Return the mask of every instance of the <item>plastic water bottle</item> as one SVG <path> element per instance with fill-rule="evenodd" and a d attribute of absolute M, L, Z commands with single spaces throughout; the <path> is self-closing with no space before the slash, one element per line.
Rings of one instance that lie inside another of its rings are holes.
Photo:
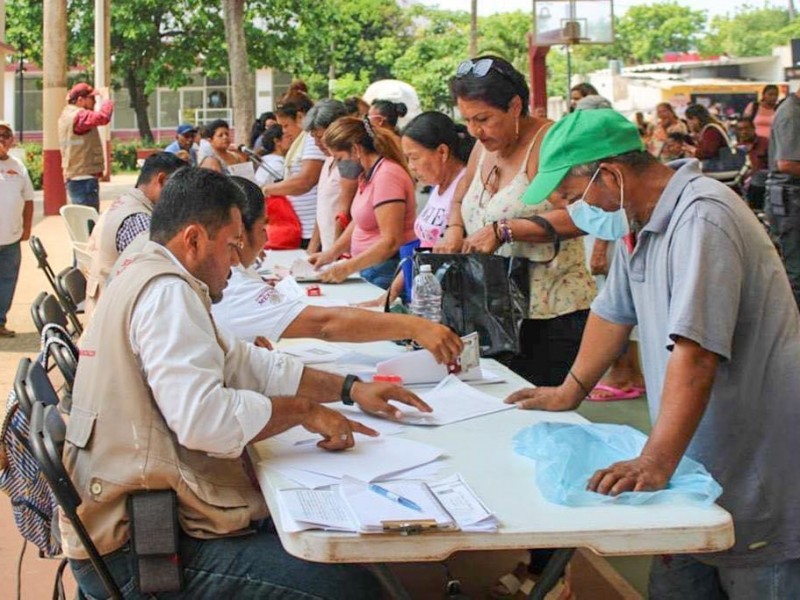
<path fill-rule="evenodd" d="M 418 275 L 414 279 L 412 292 L 411 313 L 434 322 L 441 322 L 442 312 L 442 291 L 441 286 L 437 278 L 432 272 L 431 265 L 421 265 Z"/>

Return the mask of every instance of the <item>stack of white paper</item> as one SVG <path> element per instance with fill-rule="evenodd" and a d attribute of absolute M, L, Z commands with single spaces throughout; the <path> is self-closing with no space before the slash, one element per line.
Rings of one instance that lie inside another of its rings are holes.
<path fill-rule="evenodd" d="M 310 529 L 319 529 L 360 532 L 365 533 L 383 531 L 385 522 L 413 523 L 423 521 L 441 530 L 456 529 L 475 532 L 495 532 L 500 522 L 485 506 L 461 477 L 457 474 L 434 483 L 417 480 L 391 480 L 381 483 L 380 487 L 417 505 L 419 510 L 405 505 L 378 493 L 366 482 L 351 478 L 344 478 L 341 484 L 324 490 L 292 489 L 277 490 L 282 527 L 287 531 L 294 532 Z"/>
<path fill-rule="evenodd" d="M 441 449 L 419 442 L 390 436 L 374 438 L 360 437 L 354 447 L 344 452 L 324 452 L 312 444 L 274 444 L 258 447 L 259 463 L 265 467 L 282 473 L 286 469 L 294 469 L 337 478 L 348 476 L 367 481 L 429 463 L 443 455 Z"/>
<path fill-rule="evenodd" d="M 454 375 L 449 375 L 444 379 L 433 389 L 419 394 L 422 399 L 432 407 L 433 413 L 422 412 L 406 405 L 397 405 L 403 414 L 402 422 L 409 424 L 422 425 L 445 425 L 500 411 L 512 409 L 513 405 L 506 404 L 501 400 L 478 390 L 463 382 Z"/>

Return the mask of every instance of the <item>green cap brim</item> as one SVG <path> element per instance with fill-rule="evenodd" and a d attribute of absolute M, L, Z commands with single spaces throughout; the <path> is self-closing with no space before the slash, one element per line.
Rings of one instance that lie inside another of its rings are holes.
<path fill-rule="evenodd" d="M 523 195 L 522 200 L 524 204 L 533 205 L 539 204 L 545 200 L 558 186 L 570 170 L 572 166 L 567 166 L 560 169 L 553 170 L 548 172 L 538 172 Z"/>

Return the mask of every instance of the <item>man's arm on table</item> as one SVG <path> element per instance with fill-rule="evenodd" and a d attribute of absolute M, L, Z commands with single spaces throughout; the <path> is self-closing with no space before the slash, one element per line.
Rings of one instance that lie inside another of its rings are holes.
<path fill-rule="evenodd" d="M 719 357 L 687 338 L 677 338 L 668 362 L 659 414 L 648 440 L 640 456 L 632 460 L 619 462 L 597 472 L 589 481 L 588 489 L 605 494 L 616 495 L 625 491 L 649 491 L 665 488 L 695 432 L 706 408 L 714 380 Z"/>
<path fill-rule="evenodd" d="M 282 354 L 269 352 L 238 340 L 226 339 L 227 353 L 220 347 L 211 319 L 199 298 L 181 278 L 162 277 L 150 282 L 141 295 L 133 312 L 129 337 L 154 398 L 167 424 L 184 447 L 217 456 L 231 458 L 240 456 L 246 444 L 299 424 L 324 435 L 327 449 L 337 449 L 352 446 L 352 423 L 339 414 L 319 406 L 318 402 L 331 402 L 340 399 L 344 377 L 304 368 L 302 364 Z M 397 410 L 386 402 L 391 399 L 410 404 L 424 410 L 428 408 L 415 394 L 395 385 L 355 383 L 350 395 L 364 410 L 394 416 Z M 342 429 L 347 429 L 346 439 L 339 438 Z M 179 319 L 168 315 L 182 315 Z"/>
<path fill-rule="evenodd" d="M 459 356 L 463 348 L 463 344 L 458 336 L 447 327 L 415 316 L 376 312 L 370 310 L 355 308 L 336 308 L 308 306 L 291 323 L 283 333 L 283 337 L 315 337 L 330 341 L 363 342 L 411 338 L 433 353 L 439 363 L 450 363 Z"/>
<path fill-rule="evenodd" d="M 614 323 L 604 319 L 591 311 L 584 330 L 579 352 L 568 376 L 559 387 L 539 387 L 520 390 L 510 395 L 504 402 L 516 404 L 519 408 L 555 411 L 573 410 L 577 408 L 614 361 L 624 350 L 633 326 Z"/>

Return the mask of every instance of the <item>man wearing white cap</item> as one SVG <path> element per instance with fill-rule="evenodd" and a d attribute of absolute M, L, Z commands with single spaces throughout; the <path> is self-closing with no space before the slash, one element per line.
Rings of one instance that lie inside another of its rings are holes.
<path fill-rule="evenodd" d="M 34 190 L 28 171 L 20 161 L 8 153 L 14 142 L 14 135 L 12 127 L 8 122 L 0 121 L 0 337 L 14 337 L 16 333 L 6 327 L 7 314 L 12 302 L 19 273 L 21 261 L 20 241 L 26 240 L 30 237 L 33 209 Z"/>
<path fill-rule="evenodd" d="M 105 169 L 105 160 L 102 142 L 97 128 L 110 123 L 114 106 L 111 100 L 103 101 L 99 110 L 95 111 L 96 98 L 99 94 L 91 85 L 81 82 L 72 87 L 67 97 L 68 104 L 63 110 L 58 121 L 58 129 L 62 158 L 62 168 L 70 201 L 74 204 L 92 206 L 99 211 L 99 178 Z"/>
<path fill-rule="evenodd" d="M 648 595 L 653 600 L 800 598 L 800 482 L 789 474 L 796 470 L 800 419 L 800 319 L 788 279 L 770 239 L 746 203 L 722 183 L 705 176 L 694 158 L 663 165 L 645 151 L 635 125 L 613 110 L 576 111 L 550 128 L 542 141 L 538 173 L 525 194 L 522 202 L 565 201 L 575 226 L 602 239 L 620 240 L 605 287 L 592 304 L 578 356 L 561 386 L 519 390 L 506 400 L 524 409 L 569 410 L 580 404 L 623 348 L 634 325 L 639 327 L 652 431 L 640 455 L 599 469 L 586 484 L 590 490 L 615 496 L 627 491 L 646 492 L 667 487 L 683 454 L 702 463 L 724 489 L 718 503 L 733 515 L 736 543 L 727 551 L 701 555 L 675 555 L 654 559 Z"/>

